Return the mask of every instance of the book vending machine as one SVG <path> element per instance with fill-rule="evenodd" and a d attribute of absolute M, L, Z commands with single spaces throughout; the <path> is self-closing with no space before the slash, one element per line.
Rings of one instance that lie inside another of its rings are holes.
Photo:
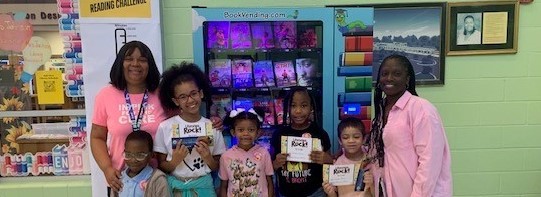
<path fill-rule="evenodd" d="M 359 113 L 366 113 L 368 108 L 359 107 L 370 105 L 370 95 L 371 85 L 366 78 L 371 75 L 371 68 L 368 62 L 358 63 L 358 52 L 363 53 L 368 61 L 371 49 L 364 40 L 372 36 L 373 8 L 353 8 L 344 19 L 340 20 L 343 8 L 323 7 L 321 8 L 196 8 L 192 9 L 194 62 L 207 72 L 213 89 L 212 96 L 213 104 L 207 107 L 208 115 L 225 117 L 230 110 L 238 108 L 248 109 L 257 106 L 265 109 L 263 133 L 258 142 L 266 147 L 270 147 L 270 138 L 278 125 L 283 123 L 283 98 L 291 86 L 305 86 L 315 98 L 317 107 L 316 114 L 318 122 L 329 135 L 334 151 L 339 147 L 336 127 L 339 121 L 339 112 L 343 112 L 345 103 L 347 115 L 356 115 L 348 110 L 357 107 Z M 362 49 L 350 51 L 354 54 L 343 54 L 346 42 L 344 35 L 356 36 L 363 40 Z M 351 88 L 356 91 L 361 90 L 368 93 L 361 93 L 363 101 L 356 106 L 357 96 L 350 97 L 350 92 L 345 93 L 346 81 L 352 80 L 359 85 Z M 228 146 L 235 145 L 235 139 L 228 135 L 230 129 L 225 129 L 224 137 Z M 360 27 L 342 20 L 353 19 Z M 342 57 L 346 58 L 347 65 L 339 62 Z M 362 75 L 356 66 L 362 66 Z M 356 20 L 361 20 L 360 24 Z"/>
<path fill-rule="evenodd" d="M 258 142 L 265 147 L 270 147 L 270 138 L 276 127 L 283 122 L 283 98 L 291 86 L 306 86 L 316 99 L 318 121 L 322 120 L 319 124 L 332 136 L 334 111 L 331 105 L 323 104 L 333 102 L 333 73 L 332 69 L 333 61 L 333 10 L 328 8 L 193 8 L 193 16 L 194 62 L 203 67 L 208 74 L 213 88 L 212 100 L 214 104 L 208 107 L 208 113 L 222 117 L 231 109 L 240 108 L 248 109 L 258 105 L 265 110 L 263 133 Z M 236 143 L 233 137 L 227 144 L 232 145 Z M 224 138 L 228 139 L 228 132 L 224 132 Z"/>

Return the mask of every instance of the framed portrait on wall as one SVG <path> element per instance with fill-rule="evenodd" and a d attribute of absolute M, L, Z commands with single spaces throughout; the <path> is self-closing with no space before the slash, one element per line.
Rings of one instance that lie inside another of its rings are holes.
<path fill-rule="evenodd" d="M 449 31 L 447 35 L 447 46 L 446 51 L 447 55 L 467 55 L 488 54 L 511 53 L 517 53 L 518 20 L 519 6 L 519 1 L 493 1 L 491 2 L 466 2 L 448 3 L 447 12 L 447 30 Z"/>
<path fill-rule="evenodd" d="M 398 54 L 403 55 L 409 59 L 413 66 L 417 85 L 427 85 L 444 84 L 445 52 L 445 39 L 446 3 L 410 3 L 406 4 L 378 4 L 370 5 L 374 7 L 374 42 L 373 81 L 375 83 L 380 65 L 387 56 L 394 54 Z"/>

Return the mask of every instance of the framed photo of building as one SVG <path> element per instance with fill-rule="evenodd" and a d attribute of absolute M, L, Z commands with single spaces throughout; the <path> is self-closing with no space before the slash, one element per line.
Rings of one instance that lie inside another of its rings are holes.
<path fill-rule="evenodd" d="M 406 56 L 410 61 L 414 68 L 416 82 L 421 85 L 444 84 L 444 75 L 445 55 L 444 51 L 445 47 L 445 39 L 446 3 L 410 3 L 406 4 L 378 4 L 374 5 L 374 39 L 373 81 L 376 81 L 380 65 L 387 56 L 394 54 L 398 54 Z"/>
<path fill-rule="evenodd" d="M 490 2 L 465 2 L 449 3 L 447 9 L 447 28 L 448 32 L 446 49 L 447 55 L 469 55 L 486 54 L 517 53 L 517 48 L 519 1 L 492 1 Z"/>

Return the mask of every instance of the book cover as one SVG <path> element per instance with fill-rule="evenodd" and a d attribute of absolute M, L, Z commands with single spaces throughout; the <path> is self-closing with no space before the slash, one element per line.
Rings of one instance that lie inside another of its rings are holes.
<path fill-rule="evenodd" d="M 316 48 L 318 44 L 318 39 L 315 28 L 314 26 L 313 26 L 302 25 L 298 27 L 299 38 L 298 43 L 298 47 L 301 48 Z"/>
<path fill-rule="evenodd" d="M 280 125 L 283 123 L 283 114 L 284 116 L 283 107 L 283 100 L 282 98 L 278 98 L 274 100 L 274 105 L 276 117 L 276 122 L 279 126 Z"/>
<path fill-rule="evenodd" d="M 251 23 L 251 28 L 253 39 L 253 44 L 254 48 L 259 49 L 265 49 L 274 48 L 275 46 L 273 33 L 272 29 L 271 22 L 253 22 L 255 23 Z"/>
<path fill-rule="evenodd" d="M 229 37 L 229 22 L 227 21 L 217 21 L 215 22 L 208 22 L 207 35 L 207 48 L 226 49 L 229 47 L 229 41 L 228 43 Z"/>
<path fill-rule="evenodd" d="M 314 84 L 320 77 L 321 79 L 321 75 L 318 62 L 319 63 L 316 59 L 310 58 L 298 58 L 300 59 L 296 59 L 296 70 L 298 85 L 301 86 L 312 86 L 316 84 Z"/>
<path fill-rule="evenodd" d="M 253 87 L 252 68 L 252 61 L 248 59 L 239 59 L 237 60 L 233 60 L 232 65 L 232 75 L 234 80 L 233 81 L 233 87 L 238 88 L 248 88 Z"/>
<path fill-rule="evenodd" d="M 231 60 L 227 59 L 211 59 L 213 60 L 209 60 L 209 80 L 211 81 L 211 85 L 214 87 L 231 87 Z"/>
<path fill-rule="evenodd" d="M 264 110 L 263 125 L 269 126 L 271 125 L 275 125 L 275 122 L 274 103 L 271 99 L 270 97 L 259 97 L 261 98 L 257 98 L 254 102 L 254 107 L 259 107 L 263 109 Z"/>
<path fill-rule="evenodd" d="M 252 43 L 251 36 L 250 26 L 248 22 L 231 22 L 230 26 L 231 36 L 231 44 L 233 49 L 247 49 L 252 47 Z"/>
<path fill-rule="evenodd" d="M 232 110 L 232 100 L 230 95 L 228 94 L 224 94 L 222 95 L 212 95 L 212 99 L 213 103 L 210 108 L 210 113 L 211 117 L 213 116 L 217 116 L 221 118 L 222 118 L 226 117 L 228 112 Z"/>
<path fill-rule="evenodd" d="M 276 79 L 276 83 L 277 87 L 285 87 L 294 86 L 297 84 L 295 72 L 294 67 L 292 61 L 282 61 L 278 62 L 274 62 L 274 70 Z"/>
<path fill-rule="evenodd" d="M 234 101 L 233 105 L 233 109 L 243 108 L 243 109 L 247 110 L 251 108 L 253 108 L 253 102 L 251 98 L 247 98 L 239 97 Z"/>
<path fill-rule="evenodd" d="M 297 37 L 296 22 L 292 21 L 277 21 L 275 22 L 274 23 L 274 28 L 275 44 L 276 48 L 297 48 Z"/>
<path fill-rule="evenodd" d="M 272 62 L 271 60 L 266 60 L 262 61 L 258 61 L 254 63 L 254 75 L 255 87 L 274 87 L 275 85 L 275 81 Z"/>

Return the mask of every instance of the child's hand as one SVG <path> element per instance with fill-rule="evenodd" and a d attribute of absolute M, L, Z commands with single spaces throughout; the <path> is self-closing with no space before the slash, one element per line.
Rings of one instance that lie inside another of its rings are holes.
<path fill-rule="evenodd" d="M 210 137 L 206 136 L 201 136 L 203 137 L 198 137 L 197 142 L 197 143 L 201 141 L 202 142 L 206 143 L 207 145 L 211 143 L 211 141 Z"/>
<path fill-rule="evenodd" d="M 274 160 L 273 165 L 274 169 L 276 169 L 280 167 L 283 167 L 285 164 L 286 163 L 288 154 L 284 153 L 281 153 L 276 155 L 276 159 Z"/>
<path fill-rule="evenodd" d="M 332 163 L 333 159 L 332 158 L 328 153 L 321 151 L 312 151 L 310 155 L 310 159 L 311 159 L 313 163 L 322 164 L 328 164 Z"/>
<path fill-rule="evenodd" d="M 365 184 L 365 189 L 369 188 L 373 188 L 374 182 L 374 180 L 373 175 L 371 171 L 367 170 L 367 172 L 366 170 L 363 177 L 364 177 L 363 183 L 364 182 Z"/>
<path fill-rule="evenodd" d="M 337 191 L 336 187 L 330 184 L 331 183 L 323 182 L 322 185 L 323 188 L 325 193 L 329 196 L 327 197 L 333 197 L 337 196 Z"/>
<path fill-rule="evenodd" d="M 202 139 L 198 139 L 197 143 L 196 143 L 194 148 L 195 148 L 198 153 L 200 154 L 201 158 L 210 158 L 211 156 L 210 150 L 208 146 L 208 143 L 209 139 L 207 138 L 200 138 Z"/>
<path fill-rule="evenodd" d="M 221 131 L 223 128 L 223 122 L 221 118 L 216 116 L 212 116 L 210 119 L 212 123 L 213 128 L 215 128 L 217 130 Z"/>
<path fill-rule="evenodd" d="M 175 166 L 181 163 L 184 159 L 189 153 L 189 151 L 187 147 L 181 144 L 183 143 L 179 142 L 178 142 L 176 147 L 173 151 L 172 156 L 172 161 Z"/>

